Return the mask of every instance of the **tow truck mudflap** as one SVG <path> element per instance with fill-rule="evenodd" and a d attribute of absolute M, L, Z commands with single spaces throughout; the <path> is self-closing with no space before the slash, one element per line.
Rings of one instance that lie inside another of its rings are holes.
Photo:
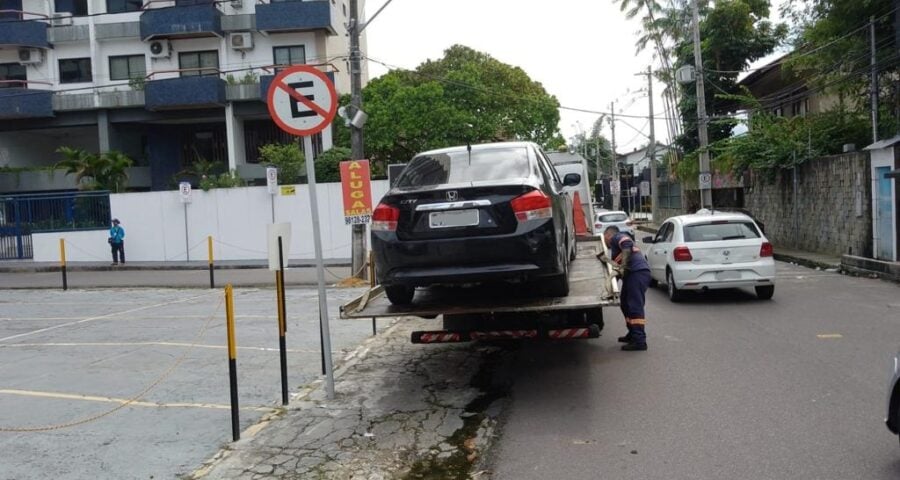
<path fill-rule="evenodd" d="M 595 324 L 584 326 L 568 328 L 544 329 L 526 329 L 479 331 L 449 331 L 445 330 L 435 331 L 414 331 L 411 335 L 411 342 L 415 344 L 457 343 L 481 340 L 514 339 L 549 339 L 553 340 L 574 339 L 592 339 L 600 337 L 600 327 Z"/>

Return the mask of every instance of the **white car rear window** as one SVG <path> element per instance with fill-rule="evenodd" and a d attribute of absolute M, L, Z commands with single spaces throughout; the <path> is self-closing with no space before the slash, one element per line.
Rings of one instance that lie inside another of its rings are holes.
<path fill-rule="evenodd" d="M 598 221 L 603 222 L 622 222 L 627 220 L 627 215 L 623 214 L 603 214 L 598 216 Z"/>
<path fill-rule="evenodd" d="M 716 241 L 760 238 L 760 234 L 755 224 L 748 221 L 714 221 L 714 222 L 684 226 L 684 236 L 686 242 L 693 242 Z"/>

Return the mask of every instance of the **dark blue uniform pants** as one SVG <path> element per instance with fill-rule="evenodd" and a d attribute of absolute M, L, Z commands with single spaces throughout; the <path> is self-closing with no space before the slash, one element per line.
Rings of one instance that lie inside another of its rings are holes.
<path fill-rule="evenodd" d="M 623 313 L 632 343 L 642 344 L 646 343 L 645 324 L 645 295 L 650 284 L 651 276 L 649 270 L 640 270 L 627 273 L 623 279 L 620 297 L 620 306 Z"/>

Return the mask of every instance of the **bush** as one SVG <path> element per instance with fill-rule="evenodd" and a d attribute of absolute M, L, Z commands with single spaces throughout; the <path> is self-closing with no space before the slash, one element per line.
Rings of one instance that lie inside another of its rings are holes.
<path fill-rule="evenodd" d="M 305 162 L 304 156 L 298 143 L 292 143 L 290 144 L 272 144 L 264 145 L 259 148 L 260 156 L 260 163 L 265 164 L 269 164 L 278 168 L 279 184 L 294 184 L 299 183 L 304 174 Z"/>
<path fill-rule="evenodd" d="M 322 153 L 315 160 L 316 181 L 324 183 L 329 182 L 340 182 L 340 162 L 352 159 L 351 149 L 343 147 L 334 147 Z"/>

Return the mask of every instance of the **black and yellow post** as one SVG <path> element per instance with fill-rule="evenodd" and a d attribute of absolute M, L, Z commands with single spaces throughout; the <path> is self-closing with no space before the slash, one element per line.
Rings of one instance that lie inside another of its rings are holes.
<path fill-rule="evenodd" d="M 236 343 L 235 338 L 234 315 L 233 289 L 231 284 L 227 284 L 225 289 L 226 320 L 229 363 L 229 377 L 230 387 L 232 428 L 233 440 L 236 441 L 240 439 L 239 420 L 238 387 L 237 383 L 236 362 Z"/>
<path fill-rule="evenodd" d="M 287 322 L 286 317 L 285 282 L 282 237 L 278 236 L 279 262 L 279 269 L 276 273 L 276 282 L 278 314 L 281 378 L 282 394 L 282 404 L 287 406 L 289 402 L 288 395 L 287 366 L 286 349 L 286 326 Z"/>
<path fill-rule="evenodd" d="M 63 290 L 67 290 L 67 271 L 65 247 L 65 242 L 64 238 L 59 238 L 60 252 L 60 261 L 62 280 L 62 284 Z"/>
<path fill-rule="evenodd" d="M 368 273 L 370 284 L 370 288 L 374 289 L 376 284 L 375 275 L 375 269 L 373 251 L 370 250 L 368 257 Z M 376 318 L 372 316 L 372 332 L 373 336 L 377 334 L 377 329 Z"/>
<path fill-rule="evenodd" d="M 214 263 L 213 244 L 213 240 L 212 236 L 208 236 L 208 260 L 209 268 L 210 288 L 213 289 L 215 288 L 214 272 Z"/>

